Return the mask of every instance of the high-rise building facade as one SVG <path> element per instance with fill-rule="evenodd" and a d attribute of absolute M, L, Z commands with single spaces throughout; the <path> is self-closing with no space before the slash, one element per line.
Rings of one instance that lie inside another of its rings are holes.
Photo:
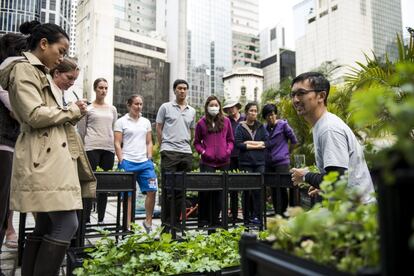
<path fill-rule="evenodd" d="M 187 54 L 188 58 L 187 63 L 187 77 L 190 86 L 189 97 L 189 102 L 196 106 L 203 106 L 206 98 L 210 95 L 214 95 L 223 98 L 223 83 L 222 79 L 224 72 L 230 70 L 231 66 L 231 39 L 230 0 L 219 1 L 207 0 L 189 0 L 187 4 Z"/>
<path fill-rule="evenodd" d="M 281 25 L 277 25 L 275 26 L 270 28 L 266 28 L 260 31 L 260 56 L 261 60 L 263 60 L 277 53 L 280 48 L 286 48 L 285 28 Z"/>
<path fill-rule="evenodd" d="M 156 27 L 156 0 L 115 0 L 114 4 L 115 26 L 118 28 L 145 35 L 155 31 Z"/>
<path fill-rule="evenodd" d="M 264 80 L 263 83 L 263 90 L 267 90 L 271 88 L 278 88 L 281 81 L 289 77 L 293 77 L 295 74 L 295 52 L 286 48 L 285 28 L 281 25 L 277 25 L 270 28 L 266 28 L 260 32 L 260 54 L 261 58 L 260 67 L 263 71 Z"/>
<path fill-rule="evenodd" d="M 52 23 L 56 24 L 60 26 L 69 34 L 71 25 L 71 8 L 72 0 L 40 0 L 41 6 L 41 14 L 40 18 L 41 22 L 45 22 Z"/>
<path fill-rule="evenodd" d="M 303 35 L 296 38 L 296 70 L 298 74 L 307 71 L 316 69 L 324 63 L 329 63 L 344 66 L 334 72 L 333 79 L 341 81 L 345 73 L 349 71 L 349 66 L 356 66 L 356 61 L 365 62 L 364 54 L 371 55 L 373 50 L 378 57 L 383 58 L 387 52 L 391 60 L 396 58 L 395 44 L 396 34 L 402 32 L 401 11 L 401 5 L 400 0 L 357 0 L 353 1 L 341 0 L 305 0 L 294 7 L 294 18 L 300 18 L 301 14 L 306 16 L 302 26 L 295 29 L 304 30 Z"/>
<path fill-rule="evenodd" d="M 283 48 L 278 48 L 276 52 L 266 58 L 261 61 L 261 68 L 263 71 L 263 75 L 264 79 L 263 82 L 263 91 L 270 89 L 275 89 L 279 88 L 281 82 L 289 77 L 292 78 L 296 75 L 295 52 L 291 50 Z"/>
<path fill-rule="evenodd" d="M 40 21 L 41 10 L 40 5 L 40 1 L 26 0 L 19 1 L 15 0 L 0 0 L 0 34 L 11 32 L 19 32 L 19 26 L 24 22 L 29 21 L 36 20 Z"/>
<path fill-rule="evenodd" d="M 260 52 L 259 47 L 259 14 L 258 9 L 259 5 L 257 0 L 231 0 L 232 42 L 232 60 L 233 66 L 243 66 L 260 67 L 259 52 Z"/>
<path fill-rule="evenodd" d="M 0 9 L 0 35 L 9 32 L 19 32 L 19 28 L 21 24 L 27 21 L 37 20 L 42 23 L 53 23 L 60 26 L 70 35 L 73 30 L 71 27 L 71 23 L 73 19 L 72 10 L 73 0 L 1 0 Z M 71 43 L 70 55 L 73 55 L 73 48 Z"/>
<path fill-rule="evenodd" d="M 72 0 L 71 6 L 70 19 L 70 34 L 69 32 L 70 39 L 69 57 L 74 57 L 76 53 L 76 26 L 77 6 L 77 1 L 79 0 Z"/>
<path fill-rule="evenodd" d="M 115 0 L 105 0 L 95 1 L 79 0 L 77 18 L 77 51 L 82 75 L 84 96 L 90 99 L 94 99 L 93 82 L 96 78 L 102 77 L 108 80 L 109 87 L 107 101 L 115 105 L 119 113 L 123 114 L 127 113 L 126 100 L 133 94 L 141 94 L 144 99 L 144 106 L 143 115 L 153 121 L 160 105 L 168 100 L 169 74 L 169 65 L 166 61 L 166 42 L 150 34 L 151 31 L 141 29 L 128 20 L 132 18 L 131 8 L 133 4 L 138 15 L 140 10 L 135 4 L 141 1 Z M 151 29 L 155 29 L 155 23 Z"/>
<path fill-rule="evenodd" d="M 173 83 L 176 79 L 187 79 L 187 63 L 188 58 L 187 47 L 187 0 L 156 0 L 156 31 L 166 42 L 168 46 L 167 51 L 167 60 L 170 65 L 169 92 L 169 98 L 174 99 Z"/>
<path fill-rule="evenodd" d="M 60 26 L 68 33 L 70 33 L 71 7 L 71 0 L 40 0 L 2 0 L 0 7 L 0 33 L 15 32 L 19 32 L 19 27 L 23 22 L 37 20 L 43 23 L 53 23 Z"/>
<path fill-rule="evenodd" d="M 379 57 L 383 59 L 385 58 L 384 54 L 387 53 L 389 58 L 392 60 L 398 59 L 398 50 L 396 40 L 396 34 L 402 34 L 402 23 L 401 0 L 371 0 L 372 18 L 373 51 Z"/>

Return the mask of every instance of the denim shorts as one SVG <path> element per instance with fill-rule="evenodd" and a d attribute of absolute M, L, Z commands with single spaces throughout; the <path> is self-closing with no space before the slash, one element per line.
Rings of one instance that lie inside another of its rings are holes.
<path fill-rule="evenodd" d="M 124 159 L 118 166 L 120 169 L 124 169 L 127 172 L 136 172 L 136 179 L 139 185 L 140 190 L 144 194 L 149 191 L 157 191 L 158 187 L 157 177 L 154 168 L 153 162 L 150 160 L 143 162 L 138 163 L 129 161 Z"/>

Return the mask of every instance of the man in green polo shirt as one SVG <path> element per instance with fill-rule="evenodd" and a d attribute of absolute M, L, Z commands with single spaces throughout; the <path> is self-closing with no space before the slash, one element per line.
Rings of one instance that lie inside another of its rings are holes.
<path fill-rule="evenodd" d="M 162 104 L 158 111 L 156 119 L 156 128 L 158 143 L 160 144 L 161 160 L 162 187 L 165 188 L 165 177 L 163 177 L 166 172 L 187 171 L 191 171 L 192 165 L 192 157 L 191 142 L 195 125 L 195 109 L 188 105 L 186 98 L 188 91 L 188 84 L 185 80 L 177 79 L 173 85 L 175 96 L 175 100 Z M 163 191 L 162 202 L 161 207 L 162 211 L 161 218 L 162 224 L 170 221 L 170 201 L 171 197 Z M 176 214 L 178 219 L 180 209 L 180 202 L 183 194 L 176 193 Z"/>

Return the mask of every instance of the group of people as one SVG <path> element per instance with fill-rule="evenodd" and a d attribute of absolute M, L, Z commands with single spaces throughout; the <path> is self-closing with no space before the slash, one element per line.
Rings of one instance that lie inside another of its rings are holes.
<path fill-rule="evenodd" d="M 54 24 L 32 21 L 20 25 L 20 31 L 25 35 L 7 34 L 0 39 L 0 92 L 0 157 L 2 161 L 0 165 L 0 208 L 0 237 L 2 242 L 6 231 L 10 210 L 33 213 L 35 218 L 35 229 L 26 237 L 22 265 L 22 275 L 56 275 L 72 238 L 78 228 L 77 211 L 83 208 L 86 214 L 86 222 L 90 221 L 92 200 L 96 195 L 96 179 L 93 172 L 98 166 L 105 170 L 113 169 L 116 154 L 119 169 L 135 172 L 141 192 L 146 194 L 145 206 L 146 218 L 142 223 L 147 232 L 151 231 L 153 210 L 158 183 L 152 159 L 153 144 L 150 121 L 142 116 L 144 97 L 134 94 L 127 100 L 128 113 L 119 119 L 115 107 L 105 102 L 109 83 L 103 78 L 96 79 L 93 85 L 96 96 L 91 105 L 83 98 L 68 102 L 63 92 L 73 85 L 80 71 L 75 61 L 65 57 L 69 44 L 69 37 L 63 29 Z M 200 154 L 200 171 L 207 172 L 234 170 L 253 172 L 290 172 L 290 151 L 297 141 L 292 129 L 285 120 L 278 118 L 277 107 L 273 104 L 265 104 L 260 113 L 266 124 L 262 124 L 258 118 L 259 108 L 257 103 L 249 103 L 244 107 L 245 115 L 240 115 L 241 103 L 230 102 L 223 107 L 219 99 L 213 95 L 207 98 L 204 108 L 204 116 L 196 123 L 196 111 L 186 101 L 189 85 L 185 80 L 179 79 L 173 83 L 175 99 L 160 106 L 156 119 L 156 135 L 161 150 L 161 173 L 191 170 L 193 158 L 191 146 L 193 140 L 196 151 Z M 309 72 L 300 75 L 293 80 L 291 96 L 294 108 L 313 128 L 316 161 L 320 174 L 297 168 L 291 169 L 293 183 L 307 182 L 313 186 L 311 193 L 317 193 L 324 175 L 332 170 L 349 175 L 349 186 L 359 190 L 363 204 L 374 202 L 372 182 L 365 162 L 362 148 L 349 128 L 343 121 L 326 109 L 330 86 L 323 74 Z M 217 192 L 199 192 L 199 224 L 217 226 L 223 205 Z M 253 191 L 242 193 L 243 220 L 247 223 L 261 223 L 260 194 Z M 162 213 L 162 223 L 169 221 L 171 214 L 170 204 L 171 194 L 163 190 Z M 99 194 L 97 201 L 98 223 L 103 223 L 107 199 L 107 194 Z M 277 212 L 282 213 L 288 204 L 287 190 L 273 189 L 272 194 L 273 203 L 276 208 L 276 194 L 281 193 L 282 209 Z M 232 192 L 230 196 L 231 217 L 234 221 L 238 216 L 238 192 Z M 176 214 L 179 215 L 179 204 L 183 194 L 177 194 Z M 161 177 L 163 187 L 166 177 Z"/>
<path fill-rule="evenodd" d="M 262 173 L 266 171 L 279 172 L 289 172 L 290 157 L 288 148 L 298 142 L 293 131 L 286 121 L 277 117 L 277 107 L 273 104 L 266 104 L 262 110 L 262 117 L 268 122 L 263 126 L 258 117 L 258 104 L 252 102 L 245 105 L 245 116 L 240 114 L 241 104 L 234 101 L 223 107 L 219 99 L 212 95 L 207 98 L 204 107 L 204 115 L 196 124 L 195 111 L 187 102 L 188 83 L 184 80 L 176 80 L 173 86 L 176 100 L 163 104 L 159 110 L 156 118 L 158 139 L 161 145 L 161 162 L 162 172 L 188 171 L 192 169 L 191 135 L 194 128 L 194 148 L 200 155 L 200 172 L 207 172 L 235 170 Z M 200 226 L 217 226 L 219 222 L 219 216 L 224 207 L 219 191 L 198 192 L 198 222 Z M 261 219 L 260 208 L 260 191 L 249 191 L 242 194 L 243 219 L 246 224 L 255 223 L 260 224 Z M 238 216 L 238 192 L 231 192 L 231 217 L 234 222 Z M 281 192 L 284 209 L 286 209 L 288 202 L 287 191 L 283 189 L 273 189 L 273 202 L 276 207 L 276 192 Z M 167 195 L 164 204 L 162 222 L 169 222 L 170 217 L 168 203 L 171 195 Z M 176 215 L 180 213 L 180 200 L 183 195 L 177 195 Z"/>

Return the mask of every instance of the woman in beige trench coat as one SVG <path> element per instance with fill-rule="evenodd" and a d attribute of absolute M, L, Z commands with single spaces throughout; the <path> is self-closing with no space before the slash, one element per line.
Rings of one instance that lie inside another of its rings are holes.
<path fill-rule="evenodd" d="M 24 58 L 6 67 L 0 74 L 0 84 L 9 91 L 11 105 L 21 126 L 21 132 L 16 143 L 12 172 L 10 205 L 13 210 L 36 213 L 36 224 L 33 234 L 28 236 L 25 245 L 22 267 L 22 275 L 56 275 L 63 259 L 67 248 L 78 226 L 76 210 L 82 209 L 81 191 L 88 197 L 94 197 L 96 182 L 85 155 L 79 138 L 73 126 L 86 112 L 86 102 L 78 101 L 68 106 L 63 106 L 62 97 L 62 92 L 53 85 L 48 71 L 60 64 L 69 47 L 68 36 L 63 29 L 54 24 L 41 24 L 35 21 L 21 24 L 20 31 L 24 34 L 28 34 L 28 52 L 23 53 Z"/>

